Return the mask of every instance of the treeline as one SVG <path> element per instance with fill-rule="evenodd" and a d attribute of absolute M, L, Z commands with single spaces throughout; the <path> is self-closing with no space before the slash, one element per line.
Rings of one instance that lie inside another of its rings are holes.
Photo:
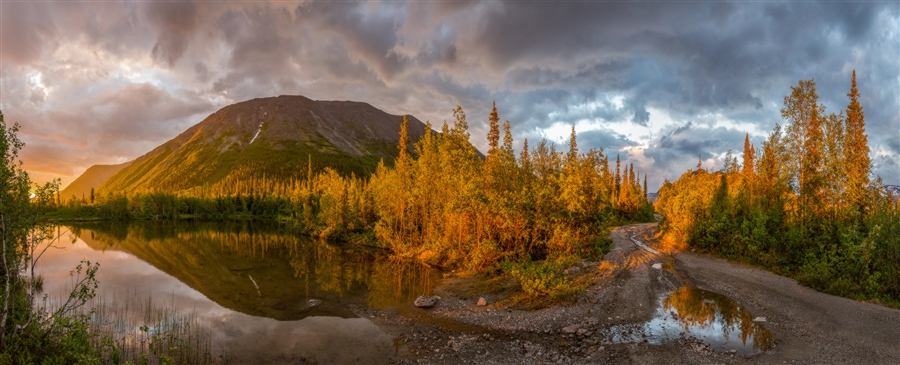
<path fill-rule="evenodd" d="M 468 126 L 463 108 L 456 108 L 452 126 L 445 122 L 440 133 L 432 132 L 430 124 L 412 152 L 407 148 L 409 140 L 405 119 L 400 132 L 399 155 L 391 167 L 381 162 L 372 176 L 342 175 L 330 168 L 314 171 L 311 159 L 305 171 L 297 171 L 294 180 L 278 181 L 264 178 L 251 181 L 232 181 L 233 189 L 218 185 L 177 194 L 151 193 L 94 197 L 93 201 L 75 199 L 61 205 L 61 211 L 80 216 L 92 214 L 105 219 L 172 218 L 187 215 L 203 218 L 224 218 L 239 215 L 286 218 L 294 222 L 299 232 L 335 240 L 360 241 L 385 247 L 402 256 L 416 258 L 435 265 L 464 268 L 476 271 L 492 267 L 499 260 L 527 261 L 567 255 L 585 257 L 605 252 L 609 244 L 608 232 L 611 226 L 627 221 L 653 221 L 653 208 L 646 199 L 646 179 L 631 166 L 623 166 L 617 157 L 615 172 L 601 149 L 579 152 L 574 127 L 567 152 L 557 151 L 555 146 L 545 140 L 530 150 L 527 139 L 518 157 L 512 149 L 513 141 L 508 120 L 501 126 L 495 105 L 490 118 L 489 147 L 483 159 L 469 141 Z"/>
<path fill-rule="evenodd" d="M 864 117 L 854 71 L 849 96 L 850 101 L 845 112 L 825 114 L 825 106 L 819 104 L 815 81 L 801 81 L 784 100 L 783 116 L 787 128 L 776 127 L 758 153 L 746 136 L 742 165 L 728 152 L 723 171 L 713 172 L 705 171 L 700 164 L 673 183 L 667 181 L 660 190 L 656 208 L 663 216 L 661 230 L 667 237 L 713 253 L 763 266 L 795 277 L 804 284 L 823 291 L 858 299 L 869 299 L 900 306 L 900 211 L 894 197 L 886 193 L 880 178 L 870 182 L 870 163 Z"/>
<path fill-rule="evenodd" d="M 598 148 L 580 154 L 573 128 L 568 151 L 563 153 L 544 140 L 531 150 L 526 139 L 518 158 L 513 151 L 513 141 L 509 121 L 503 124 L 503 136 L 501 141 L 499 117 L 495 105 L 490 117 L 487 155 L 482 159 L 469 141 L 468 125 L 464 111 L 457 106 L 452 127 L 445 122 L 440 133 L 433 133 L 429 124 L 424 135 L 415 145 L 413 154 L 407 151 L 406 122 L 401 126 L 400 153 L 393 167 L 379 166 L 370 179 L 342 177 L 329 170 L 316 176 L 306 190 L 297 195 L 298 203 L 303 206 L 300 223 L 307 231 L 324 236 L 341 236 L 351 232 L 371 232 L 378 243 L 401 255 L 414 256 L 429 263 L 478 271 L 491 267 L 499 260 L 534 260 L 571 255 L 586 257 L 604 252 L 609 245 L 608 228 L 625 220 L 651 221 L 653 213 L 633 168 L 611 170 L 606 156 Z"/>
<path fill-rule="evenodd" d="M 273 219 L 292 216 L 296 210 L 288 196 L 267 193 L 203 196 L 157 192 L 150 193 L 97 195 L 93 202 L 88 199 L 74 199 L 55 205 L 56 210 L 47 217 L 58 219 L 73 218 L 90 218 L 106 220 L 177 219 L 184 218 L 210 219 L 215 220 L 244 217 L 251 218 Z"/>

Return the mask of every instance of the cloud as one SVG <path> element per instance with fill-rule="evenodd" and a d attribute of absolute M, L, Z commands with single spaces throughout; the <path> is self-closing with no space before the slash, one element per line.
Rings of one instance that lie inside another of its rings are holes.
<path fill-rule="evenodd" d="M 157 40 L 151 51 L 151 58 L 160 63 L 165 63 L 171 67 L 181 58 L 187 48 L 197 26 L 197 10 L 193 2 L 189 1 L 179 2 L 145 2 L 140 4 L 144 7 L 143 13 L 147 21 L 157 30 Z"/>
<path fill-rule="evenodd" d="M 846 107 L 850 73 L 856 68 L 876 174 L 896 176 L 900 122 L 900 62 L 900 8 L 886 3 L 686 3 L 461 1 L 457 2 L 176 2 L 60 3 L 3 3 L 0 106 L 6 114 L 27 121 L 32 145 L 61 142 L 68 150 L 45 148 L 25 161 L 38 167 L 38 155 L 53 155 L 54 164 L 80 166 L 134 157 L 165 141 L 219 107 L 247 99 L 284 94 L 300 94 L 316 99 L 365 101 L 392 113 L 412 114 L 439 126 L 457 104 L 466 108 L 474 143 L 483 150 L 490 102 L 497 99 L 502 119 L 510 119 L 518 147 L 526 136 L 532 144 L 561 126 L 579 125 L 585 143 L 634 158 L 650 176 L 651 185 L 695 165 L 697 153 L 713 165 L 727 149 L 740 150 L 745 132 L 758 142 L 780 119 L 781 100 L 800 79 L 816 79 L 821 102 L 837 113 Z M 72 169 L 57 167 L 58 173 L 74 178 Z M 120 146 L 122 140 L 136 140 L 131 149 Z M 86 128 L 96 134 L 86 139 Z"/>

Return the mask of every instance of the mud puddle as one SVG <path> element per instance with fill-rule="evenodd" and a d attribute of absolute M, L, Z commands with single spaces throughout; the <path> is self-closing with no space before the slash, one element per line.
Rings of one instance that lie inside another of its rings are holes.
<path fill-rule="evenodd" d="M 668 255 L 661 255 L 632 236 L 631 240 L 645 251 L 656 254 L 663 262 L 651 265 L 652 268 L 670 272 L 682 286 L 660 298 L 659 305 L 653 318 L 643 323 L 617 325 L 609 328 L 605 342 L 612 344 L 621 343 L 647 342 L 653 344 L 659 344 L 681 338 L 697 338 L 714 350 L 747 357 L 772 349 L 775 343 L 772 335 L 764 326 L 765 318 L 755 317 L 747 310 L 735 301 L 727 296 L 695 287 L 689 278 L 674 269 L 674 259 Z"/>
<path fill-rule="evenodd" d="M 731 353 L 742 356 L 751 356 L 768 350 L 774 346 L 774 338 L 761 322 L 755 322 L 751 313 L 731 299 L 723 295 L 689 286 L 683 286 L 662 299 L 656 314 L 651 320 L 642 324 L 629 324 L 610 327 L 606 343 L 623 343 L 644 342 L 659 344 L 676 339 L 691 337 L 701 340 L 714 350 Z"/>

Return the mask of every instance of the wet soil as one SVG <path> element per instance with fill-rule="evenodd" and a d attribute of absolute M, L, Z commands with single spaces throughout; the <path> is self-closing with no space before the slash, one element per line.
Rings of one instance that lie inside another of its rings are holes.
<path fill-rule="evenodd" d="M 351 309 L 359 316 L 368 319 L 394 338 L 394 355 L 390 362 L 397 364 L 623 364 L 642 363 L 693 364 L 731 363 L 900 364 L 900 310 L 819 293 L 790 279 L 761 270 L 694 253 L 672 251 L 655 240 L 656 224 L 641 224 L 621 227 L 612 232 L 614 248 L 600 263 L 579 262 L 569 272 L 584 275 L 595 283 L 573 301 L 538 309 L 525 308 L 510 299 L 516 284 L 499 278 L 488 282 L 470 278 L 446 278 L 434 292 L 442 298 L 436 307 L 426 310 L 408 306 L 379 310 L 358 306 Z M 487 298 L 488 306 L 477 306 L 479 297 Z"/>

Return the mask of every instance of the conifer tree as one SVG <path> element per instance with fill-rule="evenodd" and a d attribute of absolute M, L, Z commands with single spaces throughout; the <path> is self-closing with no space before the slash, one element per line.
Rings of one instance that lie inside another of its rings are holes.
<path fill-rule="evenodd" d="M 620 157 L 621 156 L 617 155 L 616 166 L 616 171 L 614 185 L 614 192 L 617 197 L 620 193 L 621 189 L 621 183 L 622 181 L 620 173 L 621 167 Z"/>
<path fill-rule="evenodd" d="M 409 158 L 408 145 L 409 147 L 408 124 L 407 115 L 404 115 L 402 121 L 399 133 L 398 150 L 399 150 L 398 161 L 404 163 L 408 162 Z"/>
<path fill-rule="evenodd" d="M 489 148 L 487 152 L 487 158 L 493 158 L 497 152 L 499 145 L 500 132 L 499 131 L 499 117 L 495 101 L 494 100 L 492 110 L 489 117 L 489 130 L 487 138 L 489 143 Z"/>
<path fill-rule="evenodd" d="M 644 177 L 643 186 L 643 190 L 645 198 L 648 197 L 649 191 L 648 193 L 647 182 L 647 175 L 645 172 Z"/>
<path fill-rule="evenodd" d="M 520 159 L 522 168 L 526 173 L 531 174 L 531 158 L 529 152 L 528 141 L 526 137 L 523 143 L 523 147 Z"/>
<path fill-rule="evenodd" d="M 569 148 L 569 151 L 567 155 L 566 164 L 567 166 L 574 165 L 578 158 L 578 150 L 577 146 L 576 137 L 575 126 L 573 125 L 571 129 Z"/>
<path fill-rule="evenodd" d="M 629 173 L 628 177 L 629 185 L 636 185 L 635 181 L 635 174 L 633 164 L 632 162 L 629 166 L 629 168 L 628 173 Z"/>
<path fill-rule="evenodd" d="M 755 172 L 755 168 L 754 164 L 755 158 L 755 152 L 749 140 L 749 132 L 745 136 L 744 146 L 743 161 L 743 174 L 746 176 L 753 176 Z"/>
<path fill-rule="evenodd" d="M 511 128 L 509 120 L 506 120 L 503 125 L 504 134 L 502 147 L 505 152 L 512 154 L 513 152 L 513 139 L 511 131 Z"/>
<path fill-rule="evenodd" d="M 850 102 L 846 111 L 845 143 L 843 150 L 846 167 L 847 189 L 847 199 L 850 204 L 858 209 L 865 207 L 866 193 L 870 180 L 869 175 L 871 167 L 867 137 L 865 133 L 865 124 L 863 108 L 859 102 L 859 93 L 856 80 L 856 74 L 855 69 L 852 74 L 851 85 L 851 91 L 848 95 Z"/>

